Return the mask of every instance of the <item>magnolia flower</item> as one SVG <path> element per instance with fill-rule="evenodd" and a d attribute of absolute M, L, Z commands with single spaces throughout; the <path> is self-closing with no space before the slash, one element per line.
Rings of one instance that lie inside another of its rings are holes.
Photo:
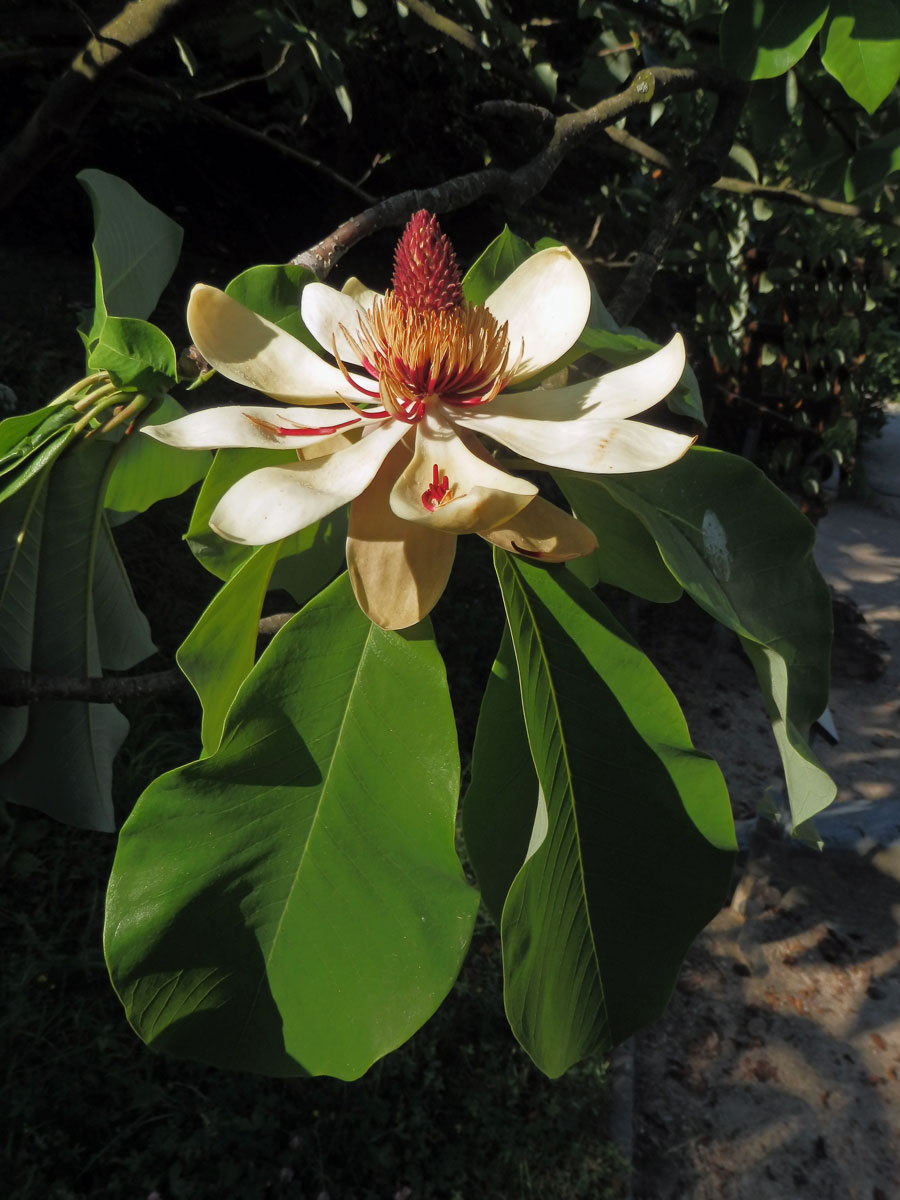
<path fill-rule="evenodd" d="M 297 450 L 298 461 L 252 471 L 227 490 L 211 516 L 211 528 L 229 540 L 259 546 L 286 537 L 350 502 L 347 562 L 357 601 L 371 619 L 384 628 L 407 628 L 428 613 L 441 595 L 451 568 L 457 534 L 475 533 L 512 552 L 554 563 L 588 554 L 597 546 L 591 530 L 541 497 L 534 482 L 505 470 L 478 438 L 481 434 L 534 464 L 602 474 L 662 468 L 682 456 L 692 438 L 629 420 L 666 397 L 681 377 L 685 355 L 680 335 L 648 359 L 595 379 L 555 389 L 512 390 L 543 372 L 570 349 L 584 329 L 591 303 L 590 286 L 579 261 L 563 246 L 543 250 L 524 262 L 481 304 L 466 304 L 454 251 L 433 216 L 422 210 L 410 219 L 396 250 L 392 287 L 382 297 L 352 279 L 341 293 L 317 281 L 303 288 L 301 318 L 336 366 L 275 325 L 211 286 L 195 286 L 186 317 L 197 349 L 219 373 L 294 408 L 253 406 L 208 409 L 143 431 L 154 438 L 184 448 L 260 447 Z"/>

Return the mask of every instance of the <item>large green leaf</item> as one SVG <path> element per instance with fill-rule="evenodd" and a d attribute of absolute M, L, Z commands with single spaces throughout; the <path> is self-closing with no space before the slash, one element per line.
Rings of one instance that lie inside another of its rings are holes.
<path fill-rule="evenodd" d="M 766 79 L 784 74 L 803 57 L 825 20 L 829 6 L 827 0 L 730 0 L 721 22 L 720 37 L 721 58 L 725 66 L 744 79 Z"/>
<path fill-rule="evenodd" d="M 33 608 L 31 668 L 36 673 L 82 678 L 100 675 L 100 660 L 94 614 L 94 573 L 97 545 L 103 530 L 102 502 L 110 459 L 115 446 L 98 440 L 81 444 L 54 464 L 47 481 Z M 52 701 L 35 705 L 30 712 L 27 731 L 19 749 L 0 770 L 0 793 L 5 799 L 36 808 L 60 820 L 81 827 L 108 831 L 114 828 L 111 794 L 112 761 L 128 730 L 127 720 L 111 705 L 72 701 Z"/>
<path fill-rule="evenodd" d="M 234 573 L 212 600 L 177 652 L 177 663 L 197 693 L 203 708 L 201 735 L 204 754 L 211 755 L 219 747 L 227 713 L 240 685 L 254 664 L 258 621 L 271 573 L 281 547 L 280 541 L 258 548 Z"/>
<path fill-rule="evenodd" d="M 506 1011 L 518 1039 L 544 1072 L 555 1077 L 588 1054 L 603 1053 L 658 1016 L 667 1002 L 688 945 L 719 908 L 729 881 L 736 844 L 726 787 L 716 762 L 694 749 L 679 705 L 658 672 L 602 604 L 564 570 L 541 568 L 497 551 L 495 561 L 517 660 L 527 736 L 540 785 L 540 801 L 527 858 L 510 887 L 501 920 Z"/>
<path fill-rule="evenodd" d="M 204 450 L 189 451 L 167 445 L 137 432 L 127 437 L 116 459 L 107 488 L 104 507 L 119 513 L 143 512 L 159 500 L 179 495 L 206 476 L 212 462 L 211 452 Z M 185 409 L 170 395 L 166 395 L 142 427 L 165 423 L 184 415 Z"/>
<path fill-rule="evenodd" d="M 75 437 L 74 428 L 71 422 L 59 429 L 49 437 L 41 440 L 38 447 L 20 457 L 11 457 L 4 468 L 0 469 L 0 504 L 5 502 L 33 479 L 49 469 Z"/>
<path fill-rule="evenodd" d="M 93 615 L 96 629 L 99 661 L 103 669 L 126 671 L 157 651 L 150 634 L 149 623 L 138 605 L 107 519 L 104 514 L 100 520 L 95 546 L 92 588 Z"/>
<path fill-rule="evenodd" d="M 0 667 L 29 671 L 31 664 L 41 539 L 46 499 L 47 476 L 35 478 L 11 498 L 0 505 Z M 28 725 L 28 706 L 0 707 L 0 763 L 6 762 L 23 741 Z"/>
<path fill-rule="evenodd" d="M 144 199 L 125 181 L 98 169 L 86 169 L 76 176 L 89 195 L 94 215 L 95 311 L 86 339 L 89 344 L 98 337 L 107 315 L 144 319 L 150 316 L 178 261 L 183 234 L 181 227 Z"/>
<path fill-rule="evenodd" d="M 306 283 L 315 280 L 313 273 L 307 269 L 291 264 L 270 265 L 264 264 L 247 269 L 229 283 L 225 289 L 226 293 L 255 312 L 271 321 L 306 344 L 317 353 L 321 353 L 322 348 L 303 323 L 299 308 L 300 294 Z"/>
<path fill-rule="evenodd" d="M 502 233 L 492 241 L 467 272 L 462 282 L 464 295 L 470 304 L 480 304 L 522 263 L 534 254 L 534 250 L 528 243 L 511 232 L 505 225 Z"/>
<path fill-rule="evenodd" d="M 471 762 L 471 781 L 464 798 L 462 810 L 465 845 L 486 906 L 498 925 L 509 888 L 526 857 L 536 812 L 538 785 L 526 735 L 521 698 L 512 644 L 506 628 L 485 692 L 479 716 Z"/>
<path fill-rule="evenodd" d="M 459 764 L 445 674 L 426 622 L 403 634 L 381 631 L 361 614 L 345 574 L 279 632 L 243 685 L 229 715 L 222 745 L 214 755 L 160 777 L 143 795 L 121 833 L 106 906 L 105 950 L 114 985 L 138 1034 L 157 1048 L 206 1062 L 276 1075 L 329 1074 L 351 1080 L 411 1035 L 437 1007 L 456 976 L 470 937 L 478 896 L 464 880 L 453 846 Z"/>
<path fill-rule="evenodd" d="M 809 728 L 826 707 L 829 684 L 831 635 L 831 604 L 829 591 L 813 560 L 814 528 L 789 500 L 748 461 L 723 452 L 694 448 L 679 462 L 660 471 L 604 478 L 602 484 L 619 503 L 633 510 L 653 536 L 670 571 L 700 606 L 739 635 L 756 671 L 782 757 L 795 826 L 811 818 L 833 800 L 837 789 L 808 747 Z"/>
<path fill-rule="evenodd" d="M 887 97 L 900 77 L 900 5 L 894 0 L 831 0 L 829 24 L 822 34 L 822 64 L 831 75 L 837 79 L 849 96 L 872 114 Z"/>
<path fill-rule="evenodd" d="M 92 370 L 106 370 L 117 386 L 153 393 L 163 393 L 178 381 L 175 350 L 167 336 L 151 323 L 133 318 L 108 316 L 99 330 L 97 340 L 88 356 L 88 367 Z"/>
<path fill-rule="evenodd" d="M 596 478 L 559 471 L 552 473 L 576 516 L 591 528 L 597 538 L 598 546 L 594 559 L 599 576 L 604 581 L 646 599 L 662 603 L 673 602 L 682 595 L 682 588 L 664 562 L 654 539 L 639 519 L 629 509 L 618 503 L 604 487 L 598 486 Z"/>

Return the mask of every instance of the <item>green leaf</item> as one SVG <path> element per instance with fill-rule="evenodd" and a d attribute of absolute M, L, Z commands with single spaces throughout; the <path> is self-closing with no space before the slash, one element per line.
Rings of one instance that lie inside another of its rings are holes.
<path fill-rule="evenodd" d="M 213 1064 L 282 1076 L 324 1073 L 351 1080 L 410 1036 L 435 1010 L 456 976 L 470 937 L 478 896 L 466 883 L 453 848 L 458 779 L 456 736 L 444 671 L 427 622 L 401 634 L 377 629 L 361 614 L 345 574 L 279 632 L 245 682 L 226 721 L 224 742 L 214 755 L 171 772 L 149 786 L 122 830 L 108 894 L 104 945 L 113 983 L 138 1034 L 155 1048 Z"/>
<path fill-rule="evenodd" d="M 88 358 L 88 367 L 93 370 L 107 370 L 117 387 L 127 387 L 150 392 L 166 390 L 178 381 L 175 349 L 167 336 L 151 323 L 139 319 L 108 316 L 100 329 L 97 341 Z"/>
<path fill-rule="evenodd" d="M 257 639 L 257 625 L 273 567 L 282 544 L 277 542 L 256 549 L 221 588 L 177 651 L 176 658 L 179 666 L 197 693 L 203 708 L 201 735 L 204 755 L 211 755 L 220 744 L 226 717 L 239 687 L 254 665 Z"/>
<path fill-rule="evenodd" d="M 738 634 L 754 666 L 781 753 L 795 825 L 813 817 L 833 800 L 837 789 L 808 747 L 809 730 L 827 704 L 830 671 L 831 605 L 829 590 L 813 560 L 814 527 L 759 470 L 743 459 L 720 451 L 692 448 L 681 461 L 660 471 L 604 478 L 603 484 L 617 501 L 634 511 L 655 539 L 664 560 L 674 576 L 701 607 Z"/>
<path fill-rule="evenodd" d="M 535 253 L 528 243 L 511 232 L 508 226 L 504 226 L 502 233 L 492 241 L 467 272 L 462 282 L 463 291 L 466 299 L 470 304 L 480 304 L 519 266 Z"/>
<path fill-rule="evenodd" d="M 830 7 L 830 22 L 821 37 L 823 66 L 841 85 L 849 96 L 872 114 L 888 96 L 900 77 L 900 7 L 895 0 L 833 0 Z"/>
<path fill-rule="evenodd" d="M 135 513 L 145 511 L 158 501 L 181 494 L 206 476 L 212 462 L 212 454 L 206 450 L 188 451 L 169 446 L 136 431 L 127 437 L 116 459 L 107 489 L 104 507 L 119 513 Z M 185 410 L 171 395 L 165 395 L 159 405 L 148 419 L 142 422 L 141 428 L 165 423 L 185 415 Z"/>
<path fill-rule="evenodd" d="M 462 810 L 465 845 L 486 906 L 498 925 L 509 888 L 526 858 L 536 811 L 539 787 L 527 739 L 513 649 L 507 627 L 487 684 L 479 716 L 471 762 L 471 781 L 464 798 Z"/>
<path fill-rule="evenodd" d="M 102 529 L 102 501 L 113 443 L 96 440 L 79 445 L 55 464 L 47 479 L 33 610 L 31 669 L 36 673 L 84 678 L 100 675 L 100 660 L 94 616 L 94 573 L 97 545 Z M 128 721 L 111 705 L 72 701 L 53 701 L 35 705 L 30 712 L 26 735 L 16 753 L 0 770 L 0 794 L 4 799 L 39 809 L 55 818 L 78 827 L 109 831 L 114 828 L 111 792 L 112 762 L 128 730 Z"/>
<path fill-rule="evenodd" d="M 655 541 L 638 517 L 612 497 L 598 477 L 553 471 L 554 478 L 566 497 L 575 515 L 593 531 L 599 543 L 594 558 L 600 579 L 648 600 L 663 603 L 676 601 L 682 594 L 682 588 L 665 564 Z"/>
<path fill-rule="evenodd" d="M 38 447 L 22 458 L 10 460 L 0 472 L 0 504 L 6 501 L 34 478 L 49 468 L 72 441 L 75 436 L 73 426 L 70 424 L 43 441 Z"/>
<path fill-rule="evenodd" d="M 79 172 L 77 178 L 89 195 L 94 215 L 95 309 L 92 324 L 85 337 L 89 344 L 98 337 L 107 315 L 144 319 L 150 316 L 178 261 L 183 235 L 181 227 L 144 199 L 125 181 L 100 170 L 90 169 Z"/>
<path fill-rule="evenodd" d="M 694 937 L 719 909 L 729 880 L 736 846 L 726 787 L 716 763 L 693 748 L 679 705 L 657 671 L 599 601 L 564 570 L 546 570 L 495 551 L 495 561 L 517 660 L 526 728 L 544 802 L 526 860 L 509 889 L 501 921 L 506 1011 L 518 1039 L 540 1068 L 553 1078 L 590 1054 L 604 1053 L 661 1013 L 671 993 L 683 956 Z"/>
<path fill-rule="evenodd" d="M 772 78 L 784 74 L 803 57 L 825 20 L 829 6 L 824 0 L 731 0 L 722 18 L 720 30 L 720 48 L 723 65 L 742 78 L 750 80 Z"/>
<path fill-rule="evenodd" d="M 46 499 L 47 476 L 34 478 L 11 498 L 0 505 L 0 646 L 0 668 L 30 671 L 39 570 L 40 546 Z M 6 762 L 21 744 L 28 726 L 28 706 L 0 707 L 0 763 Z"/>
<path fill-rule="evenodd" d="M 859 150 L 849 161 L 846 168 L 843 187 L 845 200 L 852 201 L 862 194 L 881 189 L 891 175 L 900 170 L 900 130 L 894 130 Z M 900 43 L 898 43 L 898 62 L 900 62 Z"/>
<path fill-rule="evenodd" d="M 18 461 L 38 448 L 76 418 L 70 404 L 50 404 L 32 412 L 9 417 L 0 421 L 0 470 L 4 469 L 9 461 Z"/>
<path fill-rule="evenodd" d="M 94 623 L 96 628 L 99 662 L 103 669 L 125 671 L 154 654 L 156 649 L 151 637 L 148 621 L 138 605 L 105 514 L 101 517 L 96 539 L 92 591 Z"/>
<path fill-rule="evenodd" d="M 320 355 L 322 348 L 306 327 L 301 319 L 299 305 L 301 292 L 306 283 L 316 281 L 312 271 L 290 264 L 275 265 L 259 265 L 247 269 L 229 283 L 225 289 L 227 294 L 253 311 L 271 321 L 303 342 Z"/>

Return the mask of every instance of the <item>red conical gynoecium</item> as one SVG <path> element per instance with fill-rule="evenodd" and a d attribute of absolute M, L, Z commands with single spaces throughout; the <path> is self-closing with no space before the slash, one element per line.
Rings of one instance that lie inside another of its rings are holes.
<path fill-rule="evenodd" d="M 460 308 L 463 303 L 460 272 L 452 245 L 441 229 L 435 216 L 422 208 L 411 217 L 396 248 L 392 288 L 397 299 L 408 308 L 421 312 L 442 312 Z"/>

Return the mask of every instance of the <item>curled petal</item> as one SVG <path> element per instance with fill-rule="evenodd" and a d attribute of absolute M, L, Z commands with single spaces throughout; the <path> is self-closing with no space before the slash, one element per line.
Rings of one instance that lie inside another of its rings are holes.
<path fill-rule="evenodd" d="M 328 353 L 333 353 L 335 346 L 339 357 L 345 364 L 362 365 L 358 354 L 341 329 L 341 325 L 353 338 L 357 335 L 360 319 L 365 317 L 365 313 L 356 299 L 344 292 L 339 292 L 325 284 L 313 282 L 304 287 L 301 297 L 301 316 L 308 329 Z"/>
<path fill-rule="evenodd" d="M 430 612 L 445 588 L 454 558 L 456 542 L 455 536 L 400 519 L 389 508 L 389 495 L 399 475 L 410 460 L 410 453 L 402 444 L 391 450 L 372 483 L 351 504 L 347 543 L 347 561 L 352 585 L 360 607 L 373 622 L 385 629 L 403 629 L 415 624 Z"/>
<path fill-rule="evenodd" d="M 192 339 L 206 360 L 225 377 L 287 403 L 327 404 L 340 399 L 358 399 L 357 393 L 344 379 L 339 370 L 323 360 L 299 340 L 219 290 L 199 283 L 192 291 L 187 310 L 187 320 Z"/>
<path fill-rule="evenodd" d="M 328 457 L 260 469 L 243 477 L 225 493 L 209 519 L 211 528 L 225 538 L 242 544 L 257 545 L 267 544 L 305 528 L 359 495 L 371 482 L 389 451 L 407 432 L 400 422 L 381 424 L 356 443 Z"/>
<path fill-rule="evenodd" d="M 367 312 L 371 311 L 375 300 L 383 298 L 383 294 L 370 289 L 355 276 L 351 276 L 345 282 L 340 291 L 357 301 L 361 308 Z"/>
<path fill-rule="evenodd" d="M 532 377 L 554 362 L 573 346 L 585 326 L 591 307 L 590 285 L 583 267 L 566 247 L 554 247 L 539 252 L 520 265 L 484 302 L 499 324 L 507 323 L 511 350 L 510 359 L 514 363 L 524 342 L 524 354 L 512 377 L 513 384 Z"/>
<path fill-rule="evenodd" d="M 249 447 L 262 448 L 287 448 L 299 451 L 333 437 L 335 425 L 342 425 L 351 431 L 362 424 L 362 418 L 354 418 L 347 408 L 332 410 L 320 407 L 305 409 L 295 407 L 290 409 L 258 406 L 228 406 L 197 411 L 167 423 L 143 427 L 141 432 L 162 442 L 185 449 L 207 449 Z M 323 432 L 296 434 L 278 432 L 287 429 L 321 429 Z"/>
<path fill-rule="evenodd" d="M 458 534 L 483 531 L 507 521 L 525 506 L 537 492 L 537 487 L 528 481 L 508 474 L 468 449 L 459 433 L 440 411 L 431 409 L 417 426 L 415 448 L 412 460 L 399 478 L 390 495 L 390 507 L 397 516 L 407 521 Z"/>
<path fill-rule="evenodd" d="M 482 537 L 503 549 L 547 562 L 562 562 L 591 554 L 597 547 L 597 540 L 592 531 L 575 517 L 540 497 L 535 497 L 526 507 L 501 528 L 483 532 Z"/>

